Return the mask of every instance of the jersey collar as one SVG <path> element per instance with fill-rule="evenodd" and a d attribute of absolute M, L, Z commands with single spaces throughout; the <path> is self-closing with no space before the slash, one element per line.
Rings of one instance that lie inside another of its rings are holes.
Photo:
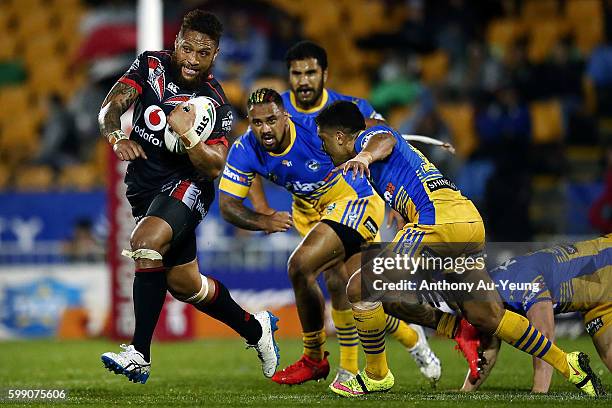
<path fill-rule="evenodd" d="M 293 91 L 289 91 L 290 97 L 290 101 L 295 110 L 301 113 L 312 113 L 317 112 L 320 110 L 327 104 L 329 96 L 326 88 L 324 88 L 323 91 L 321 100 L 320 104 L 312 108 L 308 109 L 305 110 L 298 107 Z"/>
<path fill-rule="evenodd" d="M 296 139 L 296 130 L 295 125 L 292 121 L 292 120 L 288 118 L 289 127 L 290 135 L 290 142 L 288 146 L 283 152 L 279 153 L 268 152 L 269 155 L 277 157 L 279 156 L 283 156 L 285 155 L 290 151 L 294 144 Z"/>

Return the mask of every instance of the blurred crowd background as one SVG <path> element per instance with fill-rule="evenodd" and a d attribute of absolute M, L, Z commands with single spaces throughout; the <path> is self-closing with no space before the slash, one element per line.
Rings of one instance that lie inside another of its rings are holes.
<path fill-rule="evenodd" d="M 171 48 L 184 11 L 200 6 L 219 14 L 225 26 L 220 56 L 214 69 L 235 109 L 234 137 L 246 130 L 245 99 L 251 89 L 264 85 L 286 90 L 287 69 L 283 58 L 288 47 L 302 39 L 312 39 L 326 48 L 330 62 L 328 87 L 344 93 L 367 98 L 389 123 L 404 133 L 422 134 L 454 143 L 458 155 L 418 145 L 477 204 L 485 218 L 490 240 L 521 241 L 556 235 L 583 235 L 612 230 L 612 176 L 605 175 L 612 162 L 612 102 L 612 0 L 337 0 L 181 1 L 164 2 L 164 43 Z M 134 1 L 68 0 L 4 0 L 0 2 L 0 107 L 0 190 L 5 198 L 19 194 L 105 191 L 109 147 L 98 131 L 97 112 L 107 91 L 134 59 L 136 44 L 136 5 Z M 88 248 L 99 256 L 104 251 L 95 245 L 96 219 L 74 217 L 72 233 L 63 247 L 68 252 Z"/>

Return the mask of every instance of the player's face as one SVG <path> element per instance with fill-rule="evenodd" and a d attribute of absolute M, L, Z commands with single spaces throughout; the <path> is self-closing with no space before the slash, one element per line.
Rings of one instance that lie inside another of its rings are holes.
<path fill-rule="evenodd" d="M 340 165 L 355 156 L 353 146 L 346 134 L 336 129 L 331 129 L 318 127 L 318 133 L 323 145 L 323 149 L 332 159 L 335 166 Z"/>
<path fill-rule="evenodd" d="M 295 60 L 290 63 L 289 74 L 289 80 L 290 88 L 295 96 L 297 104 L 300 108 L 307 109 L 320 103 L 324 86 L 327 79 L 327 70 L 323 71 L 316 58 L 308 58 L 303 60 Z"/>
<path fill-rule="evenodd" d="M 216 42 L 207 35 L 193 30 L 185 30 L 185 32 L 180 32 L 175 42 L 175 49 L 173 59 L 183 84 L 192 87 L 198 86 L 204 82 L 215 59 L 219 50 Z"/>
<path fill-rule="evenodd" d="M 282 152 L 288 146 L 289 142 L 287 115 L 286 111 L 278 107 L 277 103 L 265 103 L 263 104 L 255 104 L 248 110 L 248 115 L 250 126 L 258 141 L 265 150 L 271 152 Z"/>

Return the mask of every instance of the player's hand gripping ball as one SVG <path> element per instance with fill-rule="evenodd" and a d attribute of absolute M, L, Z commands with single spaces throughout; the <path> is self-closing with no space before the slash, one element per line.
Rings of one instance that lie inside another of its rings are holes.
<path fill-rule="evenodd" d="M 201 141 L 206 141 L 210 136 L 213 130 L 216 118 L 216 112 L 213 100 L 207 97 L 201 96 L 189 100 L 185 103 L 180 104 L 170 113 L 165 130 L 164 139 L 167 149 L 172 152 L 178 154 L 185 154 L 187 150 L 195 146 Z"/>

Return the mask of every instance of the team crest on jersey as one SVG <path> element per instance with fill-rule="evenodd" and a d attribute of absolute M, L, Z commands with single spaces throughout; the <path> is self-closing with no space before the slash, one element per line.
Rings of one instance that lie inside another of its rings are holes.
<path fill-rule="evenodd" d="M 154 131 L 158 131 L 162 129 L 166 126 L 166 116 L 163 110 L 159 106 L 155 105 L 151 105 L 145 110 L 144 117 L 145 122 L 148 128 Z"/>
<path fill-rule="evenodd" d="M 320 163 L 317 161 L 313 159 L 306 161 L 305 165 L 307 169 L 313 172 L 317 172 L 320 168 Z"/>
<path fill-rule="evenodd" d="M 163 98 L 165 89 L 165 76 L 164 72 L 165 70 L 159 59 L 150 55 L 148 58 L 148 83 L 152 88 L 160 100 Z"/>

